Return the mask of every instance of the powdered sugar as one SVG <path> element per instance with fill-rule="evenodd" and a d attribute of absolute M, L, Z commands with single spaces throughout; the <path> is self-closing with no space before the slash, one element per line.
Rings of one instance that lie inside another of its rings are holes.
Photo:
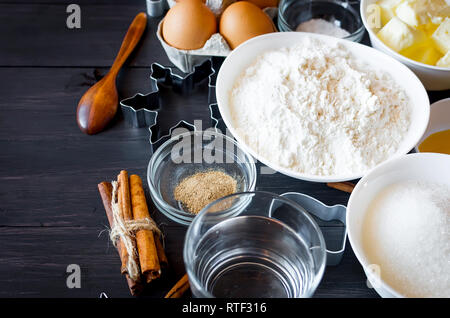
<path fill-rule="evenodd" d="M 371 68 L 357 60 L 342 46 L 331 47 L 319 40 L 307 38 L 296 46 L 267 52 L 259 56 L 237 79 L 230 95 L 230 112 L 234 127 L 246 144 L 266 161 L 296 172 L 325 176 L 361 173 L 385 160 L 396 151 L 410 125 L 408 98 L 401 88 L 396 85 L 390 75 Z"/>

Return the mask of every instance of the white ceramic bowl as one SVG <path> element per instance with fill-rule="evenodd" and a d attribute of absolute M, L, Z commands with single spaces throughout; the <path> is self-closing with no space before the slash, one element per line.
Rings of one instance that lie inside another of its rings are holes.
<path fill-rule="evenodd" d="M 383 43 L 376 35 L 373 30 L 372 26 L 369 25 L 367 19 L 368 12 L 367 11 L 367 7 L 372 4 L 374 4 L 379 0 L 361 0 L 360 8 L 361 12 L 361 18 L 364 25 L 367 30 L 373 47 L 393 57 L 408 66 L 421 80 L 427 90 L 443 90 L 450 89 L 450 68 L 446 68 L 428 65 L 423 63 L 417 62 L 402 55 L 396 52 Z M 371 13 L 370 9 L 368 13 Z"/>
<path fill-rule="evenodd" d="M 430 118 L 427 129 L 422 137 L 417 144 L 415 148 L 416 152 L 420 152 L 418 148 L 418 145 L 429 136 L 434 133 L 448 129 L 450 129 L 450 98 L 445 98 L 447 99 L 440 100 L 436 102 L 431 105 Z"/>
<path fill-rule="evenodd" d="M 285 47 L 293 46 L 305 37 L 313 37 L 330 44 L 341 43 L 352 53 L 375 68 L 383 70 L 391 75 L 396 82 L 403 88 L 410 98 L 411 104 L 411 125 L 409 131 L 401 143 L 397 152 L 394 156 L 403 155 L 413 149 L 423 134 L 427 126 L 429 117 L 429 101 L 427 93 L 419 79 L 405 66 L 391 57 L 365 45 L 324 35 L 300 32 L 278 32 L 259 36 L 245 42 L 232 51 L 222 64 L 217 77 L 216 94 L 218 105 L 221 115 L 227 127 L 240 144 L 242 148 L 264 164 L 281 173 L 299 179 L 317 182 L 333 182 L 357 179 L 363 176 L 359 174 L 351 174 L 327 176 L 320 176 L 311 174 L 295 172 L 263 159 L 258 154 L 245 144 L 244 140 L 238 135 L 231 119 L 229 104 L 229 96 L 235 81 L 242 71 L 252 63 L 258 55 L 265 51 Z"/>
<path fill-rule="evenodd" d="M 394 183 L 411 179 L 434 182 L 446 182 L 450 184 L 450 155 L 427 153 L 420 153 L 406 155 L 386 162 L 378 166 L 372 170 L 358 182 L 350 197 L 347 208 L 346 222 L 349 240 L 356 256 L 363 267 L 366 274 L 372 285 L 381 297 L 403 297 L 400 293 L 396 291 L 383 281 L 371 271 L 369 262 L 362 245 L 362 226 L 368 207 L 373 199 L 381 190 Z"/>

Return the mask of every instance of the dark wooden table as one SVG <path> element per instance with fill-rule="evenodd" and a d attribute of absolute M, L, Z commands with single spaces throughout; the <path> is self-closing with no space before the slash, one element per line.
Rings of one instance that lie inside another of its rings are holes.
<path fill-rule="evenodd" d="M 129 292 L 125 281 L 119 272 L 120 263 L 115 248 L 108 242 L 107 222 L 96 184 L 104 180 L 112 180 L 122 168 L 138 174 L 146 181 L 146 168 L 152 153 L 148 140 L 149 130 L 133 128 L 118 115 L 114 123 L 105 131 L 95 136 L 88 136 L 81 133 L 76 124 L 75 112 L 78 101 L 87 88 L 105 73 L 112 62 L 130 22 L 137 13 L 145 10 L 145 0 L 134 1 L 78 0 L 81 10 L 81 29 L 67 29 L 66 24 L 66 6 L 73 1 L 14 1 L 0 0 L 0 150 L 0 297 L 98 297 L 102 291 L 110 297 L 129 297 Z M 154 62 L 171 65 L 155 35 L 158 19 L 150 18 L 147 30 L 140 44 L 123 69 L 117 83 L 120 99 L 149 90 L 150 65 Z M 374 290 L 367 287 L 364 273 L 353 253 L 349 243 L 340 266 L 328 267 L 315 297 L 376 297 Z M 152 215 L 165 234 L 166 251 L 170 262 L 170 269 L 165 278 L 150 285 L 145 294 L 151 297 L 162 297 L 183 274 L 182 246 L 186 228 L 171 221 L 157 211 L 152 211 Z M 281 193 L 289 191 L 299 191 L 313 196 L 328 204 L 347 204 L 348 195 L 322 184 L 306 182 L 275 174 L 258 176 L 257 189 Z M 81 268 L 81 288 L 69 289 L 66 284 L 68 264 L 78 264 Z M 207 110 L 207 94 L 196 94 L 185 101 L 195 108 L 193 115 L 202 118 Z M 430 96 L 435 100 L 447 96 L 448 91 Z M 162 121 L 171 120 L 169 110 Z"/>

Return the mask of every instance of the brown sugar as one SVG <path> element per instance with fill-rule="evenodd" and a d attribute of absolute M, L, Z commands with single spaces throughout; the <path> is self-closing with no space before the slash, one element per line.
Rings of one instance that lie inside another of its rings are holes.
<path fill-rule="evenodd" d="M 237 190 L 237 183 L 235 179 L 222 171 L 211 170 L 209 171 L 199 172 L 183 179 L 176 187 L 174 191 L 174 196 L 175 200 L 180 201 L 190 213 L 196 214 L 208 204 L 218 199 L 236 192 Z"/>

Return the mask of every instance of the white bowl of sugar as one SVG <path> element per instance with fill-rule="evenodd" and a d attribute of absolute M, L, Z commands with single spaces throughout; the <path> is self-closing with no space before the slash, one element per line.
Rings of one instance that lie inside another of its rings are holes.
<path fill-rule="evenodd" d="M 351 195 L 347 209 L 347 226 L 350 243 L 370 282 L 381 297 L 450 297 L 450 269 L 448 265 L 450 261 L 450 155 L 427 153 L 409 154 L 389 161 L 376 167 L 360 180 Z"/>

